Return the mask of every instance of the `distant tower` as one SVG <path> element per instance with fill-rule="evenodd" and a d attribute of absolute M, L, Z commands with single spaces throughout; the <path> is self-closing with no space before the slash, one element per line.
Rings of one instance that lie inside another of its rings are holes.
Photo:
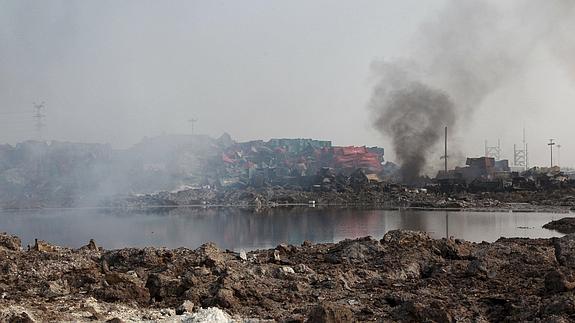
<path fill-rule="evenodd" d="M 501 160 L 501 148 L 500 141 L 498 138 L 498 142 L 497 146 L 488 146 L 488 142 L 486 139 L 485 144 L 485 157 L 492 157 L 496 159 L 494 160 Z"/>
<path fill-rule="evenodd" d="M 35 123 L 36 139 L 40 141 L 43 137 L 43 135 L 42 131 L 45 126 L 44 119 L 46 115 L 42 112 L 45 108 L 45 103 L 43 102 L 39 104 L 35 103 L 34 104 L 34 111 L 33 118 L 35 121 Z"/>
<path fill-rule="evenodd" d="M 444 170 L 445 174 L 444 174 L 447 178 L 448 170 L 448 132 L 448 128 L 446 125 L 445 130 L 445 136 L 444 155 L 440 157 L 442 158 L 440 159 L 444 159 Z"/>
<path fill-rule="evenodd" d="M 525 133 L 525 127 L 523 130 L 523 135 L 522 146 L 518 150 L 517 145 L 514 145 L 514 166 L 519 167 L 523 167 L 526 171 L 528 167 L 528 152 Z"/>
<path fill-rule="evenodd" d="M 196 122 L 199 120 L 195 118 L 192 118 L 187 121 L 191 123 L 191 130 L 193 136 L 194 134 L 195 127 L 194 127 Z"/>
<path fill-rule="evenodd" d="M 553 167 L 553 146 L 557 144 L 553 141 L 556 139 L 549 139 L 549 141 L 548 145 L 550 148 L 550 167 Z"/>

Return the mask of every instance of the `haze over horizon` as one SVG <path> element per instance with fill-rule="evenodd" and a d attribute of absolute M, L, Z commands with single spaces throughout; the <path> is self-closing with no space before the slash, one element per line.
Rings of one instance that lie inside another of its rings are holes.
<path fill-rule="evenodd" d="M 126 147 L 146 137 L 167 133 L 191 133 L 190 118 L 197 118 L 196 132 L 216 137 L 227 131 L 235 140 L 267 139 L 277 137 L 311 138 L 331 140 L 338 145 L 376 145 L 386 148 L 386 159 L 395 160 L 390 139 L 372 128 L 372 117 L 367 106 L 375 83 L 372 67 L 374 62 L 400 59 L 409 52 L 425 24 L 436 20 L 456 0 L 402 1 L 306 1 L 272 2 L 261 0 L 244 2 L 187 1 L 162 2 L 150 1 L 85 1 L 81 2 L 53 1 L 48 2 L 0 0 L 0 143 L 14 143 L 29 139 L 34 135 L 33 102 L 46 102 L 45 139 L 110 143 L 116 147 Z M 542 47 L 535 38 L 532 50 L 521 55 L 527 67 L 512 74 L 508 81 L 487 95 L 475 112 L 471 121 L 463 125 L 453 139 L 467 156 L 481 156 L 486 138 L 494 145 L 501 138 L 504 158 L 512 159 L 513 143 L 520 144 L 523 125 L 527 131 L 531 165 L 547 166 L 549 162 L 548 138 L 554 138 L 561 146 L 561 166 L 575 166 L 575 145 L 569 141 L 573 135 L 571 125 L 575 115 L 575 79 L 569 75 L 569 68 L 575 66 L 575 48 Z M 531 13 L 509 14 L 517 0 L 500 4 L 491 0 L 489 4 L 501 11 L 501 21 L 510 24 L 529 18 Z M 558 28 L 572 30 L 573 23 Z M 559 65 L 557 56 L 566 62 Z M 561 4 L 564 0 L 547 2 Z"/>

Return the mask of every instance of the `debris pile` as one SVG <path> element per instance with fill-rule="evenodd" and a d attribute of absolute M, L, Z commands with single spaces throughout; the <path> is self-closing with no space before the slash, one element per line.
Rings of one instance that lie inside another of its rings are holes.
<path fill-rule="evenodd" d="M 161 192 L 156 194 L 140 195 L 124 198 L 107 200 L 105 206 L 128 208 L 171 207 L 195 205 L 208 206 L 233 206 L 258 211 L 264 211 L 270 208 L 294 205 L 317 207 L 329 206 L 366 207 L 390 209 L 402 208 L 463 210 L 476 211 L 488 211 L 553 212 L 564 213 L 575 209 L 575 189 L 571 188 L 545 191 L 480 192 L 476 193 L 463 192 L 448 194 L 439 193 L 425 188 L 410 188 L 397 184 L 371 182 L 354 189 L 348 184 L 342 190 L 338 189 L 332 190 L 324 185 L 325 190 L 321 189 L 306 190 L 285 188 L 278 186 L 258 188 L 248 187 L 244 189 L 219 189 L 211 188 L 191 189 L 175 192 Z"/>
<path fill-rule="evenodd" d="M 274 249 L 238 253 L 221 250 L 210 242 L 195 250 L 180 248 L 171 250 L 160 248 L 102 250 L 93 242 L 79 249 L 70 249 L 42 243 L 45 248 L 15 249 L 19 239 L 4 234 L 0 236 L 0 321 L 26 318 L 37 321 L 142 320 L 181 320 L 193 318 L 210 317 L 225 321 L 231 317 L 297 322 L 311 321 L 396 321 L 409 322 L 427 320 L 446 322 L 458 320 L 488 322 L 511 321 L 569 321 L 573 319 L 575 259 L 575 236 L 550 239 L 500 239 L 493 243 L 475 243 L 450 239 L 433 240 L 426 233 L 407 231 L 390 231 L 380 240 L 365 238 L 325 244 L 279 245 Z"/>
<path fill-rule="evenodd" d="M 360 169 L 378 180 L 380 174 L 384 169 L 383 163 L 384 149 L 376 147 L 333 147 L 329 141 L 321 141 L 309 139 L 272 139 L 266 143 L 262 140 L 231 144 L 222 154 L 222 160 L 225 166 L 221 171 L 220 187 L 243 187 L 247 186 L 258 187 L 268 185 L 291 186 L 309 186 L 311 182 L 316 181 L 315 177 L 319 175 L 325 178 L 326 172 L 331 172 L 334 176 L 339 174 L 348 175 Z"/>
<path fill-rule="evenodd" d="M 521 173 L 510 171 L 507 161 L 496 161 L 492 158 L 468 158 L 466 167 L 459 167 L 446 173 L 440 172 L 435 179 L 421 177 L 413 180 L 410 186 L 396 183 L 400 176 L 398 165 L 384 161 L 384 149 L 376 147 L 333 147 L 331 142 L 308 139 L 273 139 L 266 141 L 235 142 L 229 135 L 225 134 L 217 139 L 200 135 L 167 135 L 145 139 L 131 148 L 122 150 L 114 149 L 107 145 L 54 142 L 25 142 L 14 146 L 0 145 L 0 208 L 74 207 L 79 206 L 109 206 L 132 207 L 194 205 L 231 205 L 264 208 L 287 204 L 365 205 L 383 207 L 459 208 L 514 208 L 520 203 L 527 203 L 536 209 L 541 206 L 575 208 L 575 180 L 572 174 L 563 173 L 559 168 L 533 168 Z"/>
<path fill-rule="evenodd" d="M 567 174 L 561 171 L 560 167 L 534 167 L 522 172 L 512 171 L 507 160 L 496 160 L 491 157 L 482 157 L 478 158 L 467 158 L 466 167 L 457 167 L 447 172 L 443 171 L 438 172 L 435 181 L 438 190 L 445 193 L 460 192 L 470 192 L 474 193 L 481 192 L 530 191 L 552 190 L 566 188 L 575 187 L 575 181 Z"/>
<path fill-rule="evenodd" d="M 279 186 L 296 190 L 344 190 L 350 176 L 361 169 L 372 181 L 379 181 L 393 165 L 383 163 L 384 149 L 376 147 L 334 147 L 331 142 L 308 139 L 272 139 L 266 142 L 259 140 L 240 143 L 234 141 L 229 135 L 225 134 L 217 139 L 201 135 L 166 135 L 145 139 L 129 149 L 112 149 L 109 145 L 27 141 L 14 146 L 0 145 L 0 208 L 64 207 L 97 205 L 100 201 L 119 196 L 133 196 L 161 192 L 176 192 L 184 190 L 210 189 L 214 190 L 256 188 Z"/>

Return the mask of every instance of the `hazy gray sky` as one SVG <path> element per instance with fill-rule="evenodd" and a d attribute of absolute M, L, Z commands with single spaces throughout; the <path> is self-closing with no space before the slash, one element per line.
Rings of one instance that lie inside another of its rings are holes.
<path fill-rule="evenodd" d="M 338 145 L 377 145 L 390 148 L 390 141 L 373 129 L 367 104 L 374 84 L 371 65 L 374 61 L 401 59 L 413 44 L 424 23 L 437 19 L 450 0 L 292 1 L 40 1 L 0 0 L 0 142 L 12 143 L 33 137 L 32 101 L 46 101 L 46 138 L 75 141 L 106 142 L 123 147 L 139 141 L 142 137 L 168 133 L 190 133 L 189 118 L 197 117 L 196 132 L 217 136 L 226 131 L 239 140 L 279 137 L 308 137 L 331 140 Z M 532 163 L 548 164 L 547 138 L 555 138 L 562 144 L 561 159 L 563 165 L 575 165 L 575 145 L 571 143 L 575 113 L 575 78 L 568 75 L 566 68 L 575 64 L 557 64 L 558 53 L 564 61 L 572 59 L 571 48 L 552 48 L 535 45 L 532 51 L 523 54 L 528 66 L 488 96 L 472 118 L 457 135 L 468 155 L 482 155 L 484 139 L 502 141 L 504 157 L 511 158 L 513 143 L 520 143 L 523 123 L 527 128 Z M 539 0 L 509 0 L 534 4 Z M 560 27 L 569 31 L 573 24 Z M 389 148 L 387 157 L 394 158 Z"/>

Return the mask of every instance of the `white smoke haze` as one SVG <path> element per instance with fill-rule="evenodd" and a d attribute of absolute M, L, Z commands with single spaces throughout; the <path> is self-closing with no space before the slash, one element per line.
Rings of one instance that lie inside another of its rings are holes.
<path fill-rule="evenodd" d="M 364 110 L 374 84 L 365 84 L 373 65 L 376 78 L 381 76 L 375 61 L 399 65 L 410 73 L 413 80 L 446 94 L 457 112 L 450 138 L 450 161 L 454 165 L 462 159 L 456 156 L 477 156 L 482 153 L 485 138 L 494 143 L 501 137 L 506 159 L 510 157 L 511 144 L 520 142 L 522 125 L 526 124 L 532 164 L 548 165 L 547 138 L 557 138 L 564 146 L 562 153 L 563 164 L 575 166 L 575 144 L 570 143 L 575 90 L 574 0 L 489 0 L 455 1 L 451 0 L 311 1 L 298 0 L 279 2 L 252 0 L 246 2 L 184 1 L 111 1 L 107 0 L 67 1 L 0 0 L 0 142 L 13 144 L 33 138 L 32 102 L 46 101 L 44 139 L 63 141 L 109 143 L 115 148 L 128 148 L 146 136 L 192 133 L 189 119 L 196 117 L 195 132 L 217 137 L 226 131 L 239 141 L 277 137 L 299 137 L 331 140 L 338 145 L 379 145 L 386 148 L 386 159 L 396 161 L 390 136 L 382 136 L 372 126 L 375 117 Z M 423 173 L 434 175 L 441 164 L 442 147 L 429 148 Z"/>
<path fill-rule="evenodd" d="M 388 61 L 374 65 L 373 71 L 378 79 L 370 103 L 370 108 L 374 114 L 374 125 L 383 135 L 391 136 L 398 161 L 402 164 L 404 179 L 412 179 L 424 173 L 431 165 L 436 165 L 434 171 L 438 171 L 440 151 L 438 144 L 442 142 L 443 127 L 448 126 L 458 133 L 464 130 L 474 122 L 476 112 L 490 95 L 515 80 L 528 70 L 533 62 L 533 53 L 541 48 L 554 53 L 557 62 L 567 70 L 572 69 L 574 58 L 568 54 L 572 53 L 575 43 L 572 35 L 575 1 L 513 1 L 501 6 L 493 1 L 463 1 L 451 0 L 437 17 L 422 25 L 412 44 L 411 53 L 398 62 Z M 406 85 L 416 84 L 419 90 L 401 91 L 403 104 L 397 104 L 397 93 L 393 89 L 397 87 L 397 74 L 408 75 Z M 451 145 L 452 156 L 462 156 L 461 147 Z M 452 159 L 452 163 L 460 164 L 461 160 Z M 428 100 L 417 100 L 426 94 Z M 437 107 L 440 102 L 444 104 L 443 108 Z M 382 69 L 377 66 L 388 66 Z M 397 124 L 402 124 L 399 130 Z"/>
<path fill-rule="evenodd" d="M 564 1 L 561 7 L 557 9 L 561 14 L 561 18 L 560 23 L 557 24 L 555 32 L 553 32 L 549 39 L 551 43 L 551 52 L 558 57 L 564 67 L 567 74 L 575 81 L 575 41 L 572 36 L 575 29 L 575 3 L 572 1 Z"/>

